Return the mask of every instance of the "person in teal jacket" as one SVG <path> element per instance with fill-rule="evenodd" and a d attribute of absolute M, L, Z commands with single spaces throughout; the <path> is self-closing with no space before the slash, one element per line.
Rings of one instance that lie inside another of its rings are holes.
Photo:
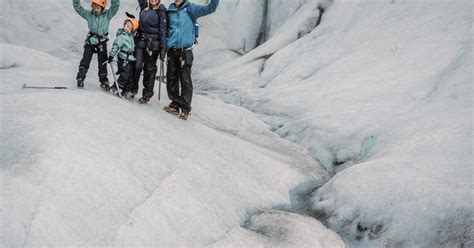
<path fill-rule="evenodd" d="M 167 72 L 167 90 L 168 96 L 171 102 L 164 110 L 172 114 L 179 115 L 180 118 L 186 120 L 190 114 L 193 91 L 193 86 L 191 76 L 191 69 L 194 57 L 193 58 L 192 47 L 196 40 L 198 30 L 196 29 L 197 19 L 215 12 L 219 4 L 219 0 L 211 0 L 208 5 L 199 5 L 191 3 L 187 0 L 176 0 L 168 8 L 169 27 L 167 45 L 168 49 Z"/>
<path fill-rule="evenodd" d="M 132 82 L 133 70 L 133 63 L 137 59 L 133 56 L 135 48 L 134 34 L 139 26 L 139 22 L 132 16 L 127 13 L 129 16 L 124 22 L 124 26 L 117 31 L 117 36 L 113 44 L 108 58 L 108 62 L 111 63 L 117 55 L 118 72 L 119 76 L 118 81 L 119 86 L 122 90 L 122 96 L 124 96 L 129 100 L 132 96 L 131 91 L 133 80 Z M 117 90 L 115 84 L 111 88 L 114 93 Z"/>
<path fill-rule="evenodd" d="M 97 53 L 98 57 L 99 80 L 101 84 L 100 85 L 104 90 L 108 90 L 109 84 L 107 76 L 107 66 L 105 63 L 107 60 L 107 45 L 110 20 L 117 14 L 120 4 L 120 0 L 112 0 L 110 9 L 106 9 L 107 0 L 92 0 L 92 10 L 86 10 L 81 5 L 80 0 L 73 0 L 73 6 L 75 11 L 88 22 L 89 32 L 85 41 L 83 57 L 80 63 L 79 70 L 76 78 L 78 88 L 83 88 L 85 79 L 94 53 Z"/>

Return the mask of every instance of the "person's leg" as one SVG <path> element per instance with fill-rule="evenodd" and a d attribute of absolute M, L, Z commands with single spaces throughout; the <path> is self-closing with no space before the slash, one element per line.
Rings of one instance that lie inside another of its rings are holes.
<path fill-rule="evenodd" d="M 124 76 L 125 81 L 124 90 L 127 92 L 131 92 L 132 86 L 132 82 L 131 78 L 133 77 L 133 70 L 134 65 L 132 62 L 128 62 L 125 67 L 124 70 L 125 71 Z"/>
<path fill-rule="evenodd" d="M 98 64 L 99 73 L 98 74 L 100 83 L 109 83 L 107 69 L 107 65 L 106 61 L 108 60 L 107 47 L 107 42 L 104 42 L 98 45 L 97 44 Z"/>
<path fill-rule="evenodd" d="M 126 69 L 127 69 L 127 65 L 123 59 L 118 59 L 117 63 L 118 67 L 118 69 L 117 73 L 119 76 L 117 80 L 120 88 L 122 91 L 125 90 L 126 84 L 127 86 L 128 73 Z"/>
<path fill-rule="evenodd" d="M 128 66 L 127 64 L 129 73 L 127 80 L 127 83 L 128 91 L 132 92 L 133 86 L 134 75 L 135 61 L 129 61 Z"/>
<path fill-rule="evenodd" d="M 84 80 L 88 71 L 93 55 L 94 51 L 94 46 L 86 44 L 84 47 L 83 57 L 80 63 L 78 74 L 77 73 L 76 79 L 79 80 L 79 79 Z"/>
<path fill-rule="evenodd" d="M 153 52 L 152 54 L 146 53 L 145 57 L 144 70 L 143 87 L 144 85 L 143 94 L 142 92 L 143 97 L 149 98 L 149 99 L 153 97 L 154 93 L 154 89 L 156 77 L 157 69 L 157 61 L 159 53 L 160 52 Z"/>
<path fill-rule="evenodd" d="M 167 92 L 168 96 L 171 101 L 170 106 L 179 110 L 181 103 L 180 105 L 179 86 L 179 79 L 180 65 L 181 67 L 179 53 L 178 53 L 171 50 L 168 52 L 167 69 Z"/>
<path fill-rule="evenodd" d="M 134 64 L 133 73 L 133 77 L 131 80 L 132 82 L 131 91 L 135 93 L 136 92 L 138 92 L 139 86 L 139 82 L 141 74 L 142 73 L 144 60 L 145 50 L 141 48 L 136 48 L 135 52 L 135 56 L 136 60 Z"/>
<path fill-rule="evenodd" d="M 181 91 L 181 104 L 182 112 L 188 113 L 191 112 L 191 106 L 193 94 L 193 85 L 191 75 L 191 71 L 193 63 L 193 59 L 194 59 L 192 51 L 185 51 L 185 55 L 184 57 L 185 63 L 183 67 L 182 67 L 180 71 Z"/>

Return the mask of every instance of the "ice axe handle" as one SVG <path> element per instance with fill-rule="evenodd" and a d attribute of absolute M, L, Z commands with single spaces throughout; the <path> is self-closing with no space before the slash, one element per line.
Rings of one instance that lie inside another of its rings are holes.
<path fill-rule="evenodd" d="M 110 62 L 108 60 L 104 62 L 101 64 L 104 65 Z M 118 61 L 114 59 L 113 62 L 114 62 Z"/>

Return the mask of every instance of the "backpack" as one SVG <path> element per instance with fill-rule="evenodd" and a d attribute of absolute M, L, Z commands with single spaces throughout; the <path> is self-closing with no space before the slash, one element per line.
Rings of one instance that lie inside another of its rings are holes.
<path fill-rule="evenodd" d="M 200 25 L 197 20 L 192 13 L 189 6 L 186 6 L 184 9 L 191 19 L 194 25 L 195 35 L 195 39 L 194 44 L 198 44 L 199 33 L 200 29 Z"/>

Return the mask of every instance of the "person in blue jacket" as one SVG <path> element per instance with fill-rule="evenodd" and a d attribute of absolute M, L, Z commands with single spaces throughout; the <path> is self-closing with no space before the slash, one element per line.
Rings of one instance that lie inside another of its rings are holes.
<path fill-rule="evenodd" d="M 127 12 L 127 18 L 124 22 L 123 28 L 120 28 L 117 32 L 117 36 L 113 44 L 108 60 L 109 64 L 113 62 L 115 57 L 118 57 L 117 61 L 118 69 L 117 73 L 119 76 L 117 83 L 122 90 L 121 95 L 130 100 L 131 96 L 130 89 L 131 91 L 131 82 L 130 77 L 132 74 L 132 68 L 131 64 L 137 59 L 133 56 L 135 48 L 134 34 L 139 27 L 139 23 L 137 19 L 132 15 Z M 110 87 L 114 94 L 119 90 L 115 84 Z"/>
<path fill-rule="evenodd" d="M 196 23 L 197 19 L 215 12 L 219 4 L 219 0 L 211 0 L 208 5 L 199 5 L 191 3 L 187 0 L 176 0 L 168 7 L 168 16 L 169 26 L 167 46 L 168 48 L 167 71 L 167 92 L 171 103 L 163 109 L 172 114 L 179 115 L 180 118 L 186 120 L 191 112 L 191 107 L 193 92 L 193 87 L 191 75 L 191 70 L 194 58 L 193 56 L 192 47 L 196 40 Z"/>
<path fill-rule="evenodd" d="M 168 31 L 167 14 L 166 7 L 160 3 L 160 0 L 138 0 L 141 11 L 139 17 L 139 27 L 136 38 L 136 45 L 135 54 L 136 60 L 134 68 L 134 73 L 132 85 L 132 94 L 135 95 L 138 93 L 139 83 L 141 72 L 144 71 L 143 82 L 144 88 L 142 92 L 142 97 L 138 100 L 142 104 L 147 104 L 154 94 L 155 79 L 157 71 L 157 62 L 158 56 L 163 61 L 166 55 L 166 47 Z"/>

